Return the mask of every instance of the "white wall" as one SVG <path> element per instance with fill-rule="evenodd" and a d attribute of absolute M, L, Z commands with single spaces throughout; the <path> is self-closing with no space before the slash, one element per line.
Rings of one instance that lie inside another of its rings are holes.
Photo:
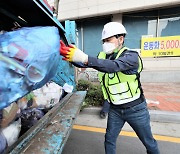
<path fill-rule="evenodd" d="M 47 0 L 48 4 L 52 7 L 54 6 L 55 2 L 55 0 Z"/>
<path fill-rule="evenodd" d="M 73 19 L 77 19 L 89 17 L 104 15 L 109 14 L 114 14 L 128 12 L 140 10 L 155 8 L 166 6 L 168 6 L 180 4 L 180 0 L 60 0 L 59 3 L 58 15 L 58 19 L 62 21 L 62 20 Z"/>

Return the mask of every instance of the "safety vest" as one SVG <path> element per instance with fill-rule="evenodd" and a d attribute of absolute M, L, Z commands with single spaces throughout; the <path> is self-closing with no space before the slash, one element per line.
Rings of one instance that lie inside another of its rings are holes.
<path fill-rule="evenodd" d="M 104 98 L 116 105 L 124 104 L 135 100 L 139 98 L 141 94 L 141 86 L 139 78 L 140 78 L 140 75 L 139 75 L 142 70 L 143 67 L 141 58 L 138 56 L 139 61 L 139 65 L 137 73 L 135 74 L 128 75 L 121 72 L 109 73 L 98 72 L 99 81 L 100 81 Z M 115 59 L 116 59 L 121 56 L 121 54 L 127 50 L 129 49 L 125 47 L 123 47 L 118 53 Z M 104 52 L 100 52 L 98 56 L 99 59 L 106 59 L 106 55 Z M 130 52 L 134 52 L 136 51 L 132 51 Z"/>

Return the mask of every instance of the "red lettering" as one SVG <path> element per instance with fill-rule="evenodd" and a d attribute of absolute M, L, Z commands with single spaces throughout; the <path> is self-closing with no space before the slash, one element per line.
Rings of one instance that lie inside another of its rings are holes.
<path fill-rule="evenodd" d="M 161 49 L 165 49 L 164 45 L 164 41 L 161 41 Z"/>
<path fill-rule="evenodd" d="M 169 49 L 170 47 L 170 43 L 169 39 L 166 43 L 166 49 Z"/>
<path fill-rule="evenodd" d="M 171 48 L 174 48 L 175 44 L 174 45 L 174 40 L 171 40 Z"/>
<path fill-rule="evenodd" d="M 175 43 L 175 48 L 180 48 L 180 41 L 178 40 L 176 40 Z"/>

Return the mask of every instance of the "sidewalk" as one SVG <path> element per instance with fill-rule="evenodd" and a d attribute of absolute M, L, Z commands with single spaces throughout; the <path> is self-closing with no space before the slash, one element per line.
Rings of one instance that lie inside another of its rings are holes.
<path fill-rule="evenodd" d="M 148 108 L 151 110 L 155 110 L 166 111 L 180 112 L 180 82 L 178 83 L 142 83 L 143 91 L 144 89 L 144 94 L 146 98 L 148 104 Z"/>
<path fill-rule="evenodd" d="M 166 84 L 168 83 L 142 83 L 142 85 L 147 102 L 151 118 L 151 125 L 153 134 L 160 135 L 178 137 L 180 137 L 180 83 L 172 83 Z M 75 122 L 75 124 L 79 125 L 90 126 L 95 127 L 106 128 L 107 120 L 108 119 L 102 119 L 99 117 L 99 113 L 101 109 L 101 107 L 91 107 L 83 109 L 80 113 L 77 118 Z M 127 131 L 133 131 L 131 127 L 126 123 L 123 128 L 122 130 Z"/>

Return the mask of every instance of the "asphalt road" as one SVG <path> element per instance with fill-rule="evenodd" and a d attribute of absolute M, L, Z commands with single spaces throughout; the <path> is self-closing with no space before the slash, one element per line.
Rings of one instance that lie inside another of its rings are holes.
<path fill-rule="evenodd" d="M 102 132 L 94 132 L 82 130 L 79 130 L 73 129 L 67 141 L 63 150 L 62 154 L 104 154 L 104 133 Z M 145 148 L 137 137 L 134 137 L 121 135 L 121 136 L 118 137 L 117 142 L 117 154 L 145 154 L 146 152 Z M 170 142 L 157 140 L 161 154 L 176 154 L 180 153 L 180 143 L 177 142 L 177 143 L 172 140 L 174 142 Z"/>

